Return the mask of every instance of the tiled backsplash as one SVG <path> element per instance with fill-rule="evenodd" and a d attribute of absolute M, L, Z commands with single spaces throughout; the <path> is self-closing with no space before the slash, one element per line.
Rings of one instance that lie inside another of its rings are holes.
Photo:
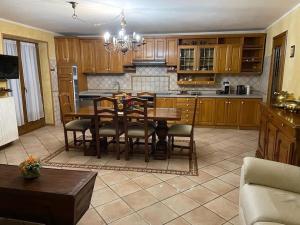
<path fill-rule="evenodd" d="M 181 87 L 177 85 L 177 73 L 167 73 L 167 67 L 136 67 L 136 73 L 127 73 L 123 75 L 88 75 L 88 90 L 109 90 L 117 88 L 117 82 L 119 82 L 122 90 L 141 91 L 154 91 L 158 92 L 175 91 L 183 89 L 194 90 L 212 90 L 219 89 L 223 81 L 230 81 L 232 87 L 235 88 L 236 85 L 251 85 L 252 90 L 261 91 L 261 76 L 253 75 L 227 75 L 217 74 L 216 85 L 212 86 L 188 87 Z"/>

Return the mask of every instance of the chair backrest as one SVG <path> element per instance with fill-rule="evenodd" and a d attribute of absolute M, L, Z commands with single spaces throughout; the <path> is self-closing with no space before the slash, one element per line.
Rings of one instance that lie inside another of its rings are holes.
<path fill-rule="evenodd" d="M 65 116 L 66 113 L 72 112 L 72 108 L 71 99 L 68 93 L 63 93 L 59 94 L 59 101 L 61 116 L 63 124 L 64 127 L 66 123 L 74 119 L 75 118 Z"/>
<path fill-rule="evenodd" d="M 147 105 L 148 103 L 148 107 L 155 108 L 156 108 L 156 93 L 146 92 L 139 92 L 138 94 L 137 92 L 137 97 L 140 98 L 145 99 L 148 101 Z"/>
<path fill-rule="evenodd" d="M 192 132 L 193 132 L 195 124 L 196 118 L 197 105 L 198 101 L 198 97 L 199 96 L 195 97 L 194 108 L 193 116 L 192 125 Z"/>
<path fill-rule="evenodd" d="M 93 100 L 94 106 L 94 114 L 96 118 L 95 119 L 95 125 L 96 129 L 104 123 L 106 123 L 111 122 L 117 130 L 118 132 L 119 127 L 118 108 L 117 103 L 117 99 L 108 97 L 100 97 Z M 102 106 L 104 102 L 108 102 L 114 107 L 102 107 Z"/>
<path fill-rule="evenodd" d="M 132 97 L 134 98 L 124 100 L 124 117 L 125 135 L 127 135 L 128 129 L 130 127 L 136 126 L 139 127 L 144 128 L 145 136 L 148 132 L 148 113 L 147 115 L 148 109 L 147 100 L 138 98 L 136 97 Z"/>
<path fill-rule="evenodd" d="M 114 98 L 118 96 L 132 96 L 132 93 L 129 93 L 121 91 L 119 92 L 113 93 L 112 96 Z"/>

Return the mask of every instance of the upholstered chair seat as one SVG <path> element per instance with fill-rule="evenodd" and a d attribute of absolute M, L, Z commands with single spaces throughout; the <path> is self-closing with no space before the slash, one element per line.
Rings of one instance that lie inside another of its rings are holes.
<path fill-rule="evenodd" d="M 73 120 L 65 124 L 66 129 L 70 130 L 79 131 L 84 131 L 88 129 L 91 125 L 91 120 L 89 119 L 76 119 L 78 120 Z"/>
<path fill-rule="evenodd" d="M 173 125 L 169 128 L 168 133 L 169 135 L 174 136 L 183 136 L 190 137 L 191 133 L 193 128 L 192 125 L 175 124 L 176 125 Z"/>

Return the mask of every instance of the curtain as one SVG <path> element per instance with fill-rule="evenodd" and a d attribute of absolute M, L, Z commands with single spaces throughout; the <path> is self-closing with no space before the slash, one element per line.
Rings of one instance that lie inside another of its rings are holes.
<path fill-rule="evenodd" d="M 22 64 L 24 79 L 26 102 L 28 122 L 35 121 L 41 119 L 44 115 L 43 105 L 41 92 L 39 75 L 37 59 L 37 52 L 36 45 L 32 43 L 21 42 L 21 50 Z"/>
<path fill-rule="evenodd" d="M 16 114 L 18 127 L 24 124 L 24 119 L 23 106 L 21 90 L 20 81 L 19 79 L 9 79 L 8 82 L 8 86 L 11 90 L 12 88 L 12 93 L 10 94 L 14 99 Z M 17 48 L 17 44 L 16 41 L 4 39 L 4 54 L 8 55 L 17 56 L 18 56 Z"/>

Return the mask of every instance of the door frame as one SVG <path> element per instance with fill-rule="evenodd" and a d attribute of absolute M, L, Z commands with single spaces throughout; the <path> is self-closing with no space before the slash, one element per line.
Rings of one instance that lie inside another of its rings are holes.
<path fill-rule="evenodd" d="M 271 94 L 272 87 L 273 75 L 274 57 L 274 43 L 276 40 L 284 37 L 284 51 L 282 51 L 282 56 L 280 60 L 280 66 L 281 68 L 279 76 L 280 89 L 282 89 L 283 79 L 284 71 L 286 56 L 286 51 L 287 41 L 288 31 L 285 31 L 274 37 L 273 36 L 272 49 L 271 62 L 269 76 L 268 88 L 267 97 L 267 103 L 269 104 L 271 103 L 271 99 L 272 93 Z"/>

